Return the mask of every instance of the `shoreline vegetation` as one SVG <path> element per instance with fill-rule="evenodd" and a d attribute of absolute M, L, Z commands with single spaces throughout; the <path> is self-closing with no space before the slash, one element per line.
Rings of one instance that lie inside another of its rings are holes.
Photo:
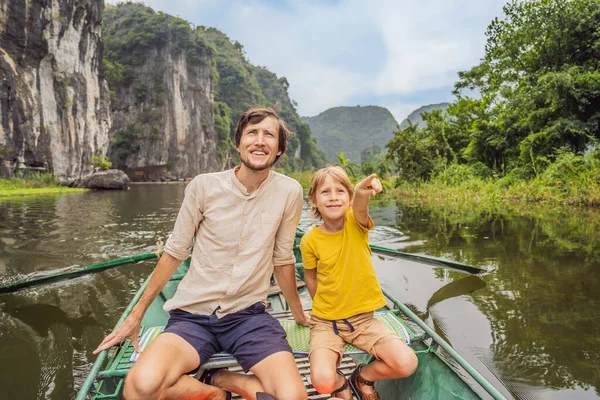
<path fill-rule="evenodd" d="M 87 189 L 69 187 L 60 185 L 59 180 L 50 173 L 27 173 L 22 178 L 18 177 L 10 179 L 0 179 L 0 198 L 4 198 L 21 196 L 40 195 L 54 194 L 73 193 L 79 193 L 87 191 Z"/>
<path fill-rule="evenodd" d="M 431 204 L 459 204 L 465 207 L 474 207 L 492 210 L 499 207 L 524 208 L 532 206 L 541 207 L 550 209 L 560 207 L 597 209 L 600 205 L 600 167 L 575 169 L 562 164 L 558 171 L 549 170 L 532 180 L 526 180 L 483 178 L 474 175 L 467 166 L 452 165 L 428 181 L 403 181 L 397 175 L 382 180 L 385 192 L 399 201 L 416 201 Z M 308 189 L 313 171 L 291 172 L 287 175 L 298 181 L 304 189 Z M 357 174 L 352 177 L 354 184 L 367 175 Z"/>
<path fill-rule="evenodd" d="M 579 207 L 598 208 L 600 204 L 600 164 L 594 160 L 571 154 L 561 158 L 533 179 L 516 179 L 510 175 L 501 178 L 479 177 L 473 169 L 465 165 L 452 165 L 440 172 L 430 180 L 425 182 L 402 182 L 397 179 L 391 191 L 396 197 L 418 199 L 428 202 L 450 201 L 468 205 L 484 205 L 490 208 L 503 204 L 508 205 L 528 205 L 535 204 L 551 207 Z"/>
<path fill-rule="evenodd" d="M 486 32 L 485 53 L 479 64 L 466 71 L 460 71 L 453 92 L 454 99 L 446 109 L 437 109 L 421 114 L 422 121 L 398 128 L 384 150 L 373 147 L 361 152 L 361 166 L 339 153 L 339 164 L 353 177 L 376 172 L 387 180 L 388 191 L 400 199 L 414 198 L 429 202 L 455 202 L 463 206 L 482 204 L 489 208 L 501 205 L 540 205 L 544 207 L 585 207 L 598 208 L 600 201 L 600 38 L 597 31 L 600 14 L 600 3 L 596 0 L 512 0 L 503 7 L 504 17 L 493 19 Z"/>

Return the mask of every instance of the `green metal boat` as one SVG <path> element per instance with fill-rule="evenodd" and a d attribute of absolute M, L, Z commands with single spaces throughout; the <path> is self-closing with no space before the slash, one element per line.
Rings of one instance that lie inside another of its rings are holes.
<path fill-rule="evenodd" d="M 376 383 L 376 388 L 383 399 L 477 399 L 484 398 L 505 399 L 504 395 L 486 379 L 445 341 L 409 309 L 384 290 L 387 306 L 377 311 L 377 317 L 383 320 L 404 338 L 418 356 L 419 364 L 417 371 L 411 377 L 404 379 L 380 381 Z M 76 400 L 90 399 L 101 400 L 121 399 L 124 380 L 135 358 L 133 347 L 131 341 L 127 340 L 119 346 L 102 352 L 97 358 L 87 378 L 78 393 Z M 306 386 L 309 399 L 326 399 L 330 396 L 320 394 L 311 386 L 309 364 L 306 354 L 308 347 L 308 328 L 300 327 L 294 323 L 281 293 L 275 288 L 269 296 L 269 311 L 282 323 L 288 334 L 288 339 L 296 355 L 296 362 Z M 172 297 L 189 266 L 189 260 L 185 260 L 178 268 L 176 272 L 148 309 L 142 321 L 142 346 L 165 326 L 169 315 L 163 310 L 164 303 Z M 368 363 L 373 358 L 348 345 L 340 368 L 348 377 L 358 363 Z M 210 359 L 203 369 L 226 366 L 233 371 L 242 371 L 233 357 L 221 354 Z M 121 323 L 131 311 L 149 282 L 149 277 L 129 305 L 117 324 Z M 305 287 L 299 287 L 299 293 L 305 309 L 309 309 L 311 300 Z M 303 279 L 303 270 L 300 263 L 296 264 L 298 279 Z M 296 245 L 295 252 L 297 262 L 301 261 L 299 249 Z"/>

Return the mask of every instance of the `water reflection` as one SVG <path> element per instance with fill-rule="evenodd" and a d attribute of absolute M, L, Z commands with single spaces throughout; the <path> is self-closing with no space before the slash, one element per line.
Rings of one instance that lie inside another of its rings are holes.
<path fill-rule="evenodd" d="M 483 277 L 487 288 L 473 292 L 471 300 L 487 318 L 491 327 L 494 367 L 515 391 L 518 397 L 521 390 L 530 391 L 526 386 L 537 386 L 554 389 L 582 388 L 592 390 L 586 394 L 591 396 L 600 389 L 600 282 L 598 268 L 600 257 L 600 239 L 593 233 L 598 230 L 599 214 L 593 211 L 577 212 L 549 215 L 538 212 L 518 213 L 507 211 L 491 213 L 448 206 L 433 208 L 418 204 L 403 204 L 398 207 L 397 228 L 413 239 L 422 240 L 422 244 L 408 246 L 405 251 L 426 253 L 480 266 L 493 267 L 492 271 Z"/>
<path fill-rule="evenodd" d="M 0 385 L 3 389 L 0 398 L 39 399 L 65 399 L 74 398 L 76 390 L 84 380 L 95 357 L 90 353 L 106 334 L 110 331 L 133 296 L 154 266 L 154 261 L 132 264 L 67 281 L 36 287 L 12 294 L 0 296 L 0 356 L 4 362 L 0 364 Z M 52 273 L 67 266 L 81 267 L 109 259 L 155 250 L 153 245 L 158 237 L 165 238 L 170 231 L 183 196 L 184 185 L 135 187 L 129 192 L 92 192 L 81 194 L 19 199 L 0 202 L 0 284 L 22 280 L 34 274 Z"/>
<path fill-rule="evenodd" d="M 595 212 L 557 214 L 505 211 L 488 212 L 448 206 L 433 208 L 417 204 L 396 204 L 387 197 L 372 204 L 371 213 L 377 225 L 370 235 L 372 243 L 404 251 L 424 253 L 486 268 L 489 272 L 482 276 L 473 276 L 380 254 L 374 255 L 373 259 L 381 284 L 417 313 L 490 379 L 504 382 L 516 398 L 597 398 L 600 385 L 600 368 L 596 365 L 600 355 L 600 284 L 599 280 L 600 240 L 595 233 L 599 227 L 600 216 Z M 154 265 L 152 260 L 66 281 L 37 287 L 9 295 L 0 295 L 0 362 L 0 398 L 39 399 L 73 399 L 95 358 L 91 352 L 115 323 Z M 126 192 L 103 192 L 5 200 L 0 201 L 0 284 L 20 280 L 32 274 L 48 273 L 69 266 L 79 267 L 127 255 L 152 251 L 157 237 L 166 238 L 172 227 L 183 197 L 184 185 L 143 185 Z M 308 218 L 309 206 L 305 205 L 301 227 L 307 229 L 316 222 Z"/>

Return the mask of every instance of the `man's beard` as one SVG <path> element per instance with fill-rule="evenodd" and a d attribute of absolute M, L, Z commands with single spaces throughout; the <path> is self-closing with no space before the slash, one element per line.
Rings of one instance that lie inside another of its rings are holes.
<path fill-rule="evenodd" d="M 276 160 L 277 159 L 273 159 L 273 161 L 261 165 L 257 165 L 253 164 L 246 159 L 242 158 L 241 157 L 241 162 L 248 168 L 253 171 L 263 171 L 270 168 L 275 164 Z"/>

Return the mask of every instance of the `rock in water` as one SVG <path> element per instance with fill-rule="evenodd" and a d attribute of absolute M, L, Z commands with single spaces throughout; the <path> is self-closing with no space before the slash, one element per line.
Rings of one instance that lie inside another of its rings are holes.
<path fill-rule="evenodd" d="M 78 187 L 84 188 L 106 190 L 124 190 L 129 189 L 129 177 L 122 171 L 114 169 L 110 170 L 102 171 L 97 172 L 90 176 L 83 179 Z"/>

